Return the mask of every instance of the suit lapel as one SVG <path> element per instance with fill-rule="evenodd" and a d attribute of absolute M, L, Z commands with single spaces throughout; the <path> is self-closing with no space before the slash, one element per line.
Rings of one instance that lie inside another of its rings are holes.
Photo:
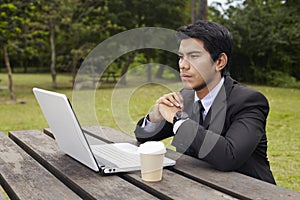
<path fill-rule="evenodd" d="M 188 90 L 186 89 L 182 91 L 182 95 L 184 98 L 184 107 L 185 113 L 186 111 L 189 116 L 192 116 L 193 108 L 193 106 L 192 106 L 195 98 L 195 94 L 194 90 Z"/>
<path fill-rule="evenodd" d="M 223 85 L 220 90 L 213 103 L 205 119 L 204 124 L 203 124 L 205 128 L 213 131 L 213 132 L 221 134 L 224 124 L 226 116 L 227 105 L 226 102 L 226 96 L 225 89 L 224 85 Z"/>
<path fill-rule="evenodd" d="M 233 85 L 233 81 L 229 76 L 225 76 L 225 80 L 224 83 L 216 97 L 206 117 L 203 125 L 208 131 L 208 129 L 213 131 L 213 132 L 221 134 L 222 131 L 224 126 L 226 116 L 227 106 L 227 98 L 231 91 L 232 85 Z"/>

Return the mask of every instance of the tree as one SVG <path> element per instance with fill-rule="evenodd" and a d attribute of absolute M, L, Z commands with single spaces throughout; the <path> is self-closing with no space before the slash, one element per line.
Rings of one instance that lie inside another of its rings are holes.
<path fill-rule="evenodd" d="M 191 22 L 193 23 L 197 20 L 207 20 L 208 11 L 207 0 L 198 0 L 198 2 L 197 4 L 195 0 L 191 0 Z"/>
<path fill-rule="evenodd" d="M 58 24 L 61 22 L 62 14 L 62 8 L 63 2 L 68 2 L 66 1 L 46 1 L 42 0 L 40 1 L 39 2 L 39 10 L 40 22 L 43 26 L 42 27 L 48 31 L 49 35 L 49 42 L 51 49 L 51 56 L 50 69 L 52 80 L 52 87 L 55 88 L 57 87 L 56 78 L 56 48 L 55 35 Z"/>
<path fill-rule="evenodd" d="M 63 35 L 69 38 L 67 46 L 69 46 L 70 53 L 72 57 L 71 69 L 74 81 L 78 66 L 80 61 L 84 59 L 87 54 L 96 46 L 102 41 L 109 37 L 111 32 L 113 32 L 119 29 L 118 25 L 112 23 L 109 19 L 110 14 L 109 14 L 107 6 L 104 1 L 94 0 L 89 0 L 85 1 L 77 1 L 72 5 L 66 6 L 70 9 L 68 18 L 70 23 L 64 23 L 63 26 L 67 28 L 68 32 L 64 32 L 69 36 Z"/>
<path fill-rule="evenodd" d="M 239 80 L 247 82 L 253 82 L 267 84 L 278 76 L 285 76 L 283 75 L 294 76 L 298 79 L 300 78 L 299 71 L 299 64 L 300 60 L 299 56 L 300 50 L 300 36 L 297 30 L 300 30 L 299 4 L 294 1 L 270 1 L 256 0 L 254 1 L 245 1 L 241 7 L 235 7 L 231 6 L 225 13 L 226 18 L 217 14 L 213 15 L 214 20 L 219 22 L 228 28 L 232 32 L 234 41 L 233 56 L 231 67 L 231 71 Z"/>
<path fill-rule="evenodd" d="M 2 47 L 4 58 L 5 63 L 8 75 L 9 83 L 10 96 L 11 100 L 16 101 L 16 97 L 14 89 L 13 79 L 12 76 L 12 72 L 9 55 L 9 49 L 18 48 L 18 42 L 21 38 L 21 34 L 23 31 L 24 24 L 28 24 L 30 21 L 30 16 L 35 8 L 33 2 L 34 1 L 30 1 L 25 3 L 17 1 L 6 0 L 0 4 L 0 44 Z"/>
<path fill-rule="evenodd" d="M 207 4 L 207 0 L 198 0 L 198 19 L 205 20 L 207 19 L 207 12 L 208 14 L 207 8 L 208 10 Z"/>
<path fill-rule="evenodd" d="M 54 0 L 50 1 L 40 0 L 31 0 L 29 1 L 17 1 L 13 4 L 18 8 L 16 12 L 20 15 L 23 20 L 19 22 L 20 27 L 18 37 L 10 37 L 8 48 L 12 71 L 22 68 L 24 72 L 33 69 L 33 66 L 40 70 L 51 72 L 52 85 L 56 88 L 56 73 L 61 72 L 72 72 L 74 77 L 81 62 L 92 49 L 101 42 L 111 36 L 123 31 L 136 28 L 149 26 L 175 29 L 189 22 L 186 2 L 177 0 L 167 0 L 162 2 L 158 0 L 131 0 L 127 1 L 113 0 L 88 0 L 84 1 L 80 0 L 66 0 L 62 1 Z M 169 62 L 168 57 L 153 50 L 145 52 L 134 52 L 133 58 L 140 53 L 147 54 L 148 60 L 155 61 L 162 60 Z M 131 55 L 126 55 L 120 59 L 123 63 L 129 63 L 126 59 L 132 60 Z M 9 19 L 2 17 L 0 23 L 6 23 Z M 124 67 L 124 73 L 127 73 L 126 66 L 113 64 L 116 66 Z M 17 48 L 11 52 L 12 47 Z M 155 8 L 155 14 L 153 14 L 153 8 Z M 34 12 L 30 11 L 31 6 Z M 6 34 L 0 34 L 7 37 Z M 117 70 L 123 71 L 118 68 Z M 12 2 L 7 0 L 6 2 Z"/>
<path fill-rule="evenodd" d="M 162 27 L 166 28 L 175 29 L 187 23 L 188 21 L 188 16 L 186 6 L 187 6 L 186 2 L 178 0 L 168 0 L 164 1 L 156 0 L 134 0 L 126 1 L 112 0 L 108 2 L 108 8 L 111 14 L 113 13 L 111 20 L 114 24 L 118 24 L 120 27 L 124 27 L 124 30 L 127 30 L 140 27 Z M 156 51 L 148 50 L 144 50 L 139 52 L 145 54 L 148 64 L 152 58 L 154 62 L 162 60 L 165 55 Z M 123 65 L 122 73 L 121 75 L 123 78 L 123 83 L 126 83 L 126 79 L 124 75 L 126 74 L 128 68 L 128 62 L 125 61 L 127 64 Z M 151 81 L 150 72 L 150 65 L 148 65 L 148 81 Z M 133 61 L 132 56 L 128 54 L 126 58 Z M 163 69 L 161 69 L 157 72 L 162 73 Z M 155 14 L 153 14 L 153 8 L 155 8 Z M 159 77 L 160 73 L 155 76 Z M 173 67 L 173 64 L 169 65 Z"/>

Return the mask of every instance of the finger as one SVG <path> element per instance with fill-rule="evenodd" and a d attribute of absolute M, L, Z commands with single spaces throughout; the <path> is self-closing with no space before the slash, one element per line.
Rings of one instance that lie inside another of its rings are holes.
<path fill-rule="evenodd" d="M 162 104 L 160 103 L 170 106 L 175 106 L 180 108 L 183 102 L 181 94 L 178 94 L 175 92 L 167 94 L 164 95 L 155 102 L 158 104 Z"/>
<path fill-rule="evenodd" d="M 180 92 L 177 92 L 173 95 L 178 104 L 177 103 L 177 107 L 181 107 L 182 109 L 183 105 L 183 101 L 184 101 L 182 96 Z"/>
<path fill-rule="evenodd" d="M 169 99 L 169 94 L 166 94 L 164 95 L 157 100 L 156 103 L 157 104 L 164 104 L 170 106 L 174 106 L 174 105 Z"/>
<path fill-rule="evenodd" d="M 168 96 L 170 101 L 177 107 L 180 108 L 182 108 L 183 104 L 183 100 L 182 96 L 179 92 L 175 92 L 173 93 L 172 93 Z"/>
<path fill-rule="evenodd" d="M 177 95 L 175 93 L 171 93 L 166 95 L 166 99 L 172 103 L 173 105 L 178 106 L 178 103 L 175 96 Z"/>
<path fill-rule="evenodd" d="M 157 104 L 163 104 L 168 106 L 172 106 L 170 107 L 174 106 L 174 102 L 173 104 L 172 101 L 168 98 L 170 97 L 166 98 L 168 97 L 161 97 L 157 102 Z"/>

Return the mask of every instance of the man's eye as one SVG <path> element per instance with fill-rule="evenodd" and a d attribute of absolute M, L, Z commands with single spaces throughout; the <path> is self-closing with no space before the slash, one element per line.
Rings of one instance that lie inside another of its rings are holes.
<path fill-rule="evenodd" d="M 197 54 L 191 54 L 190 57 L 193 58 L 198 58 L 200 56 Z"/>

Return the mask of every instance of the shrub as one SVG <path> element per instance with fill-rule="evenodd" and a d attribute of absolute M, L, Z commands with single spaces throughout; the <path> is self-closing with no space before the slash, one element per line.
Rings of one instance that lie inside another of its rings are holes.
<path fill-rule="evenodd" d="M 300 88 L 300 83 L 298 82 L 297 81 L 295 77 L 293 77 L 286 73 L 279 71 L 273 70 L 266 74 L 266 77 L 267 85 L 272 86 L 278 87 L 293 88 Z"/>

